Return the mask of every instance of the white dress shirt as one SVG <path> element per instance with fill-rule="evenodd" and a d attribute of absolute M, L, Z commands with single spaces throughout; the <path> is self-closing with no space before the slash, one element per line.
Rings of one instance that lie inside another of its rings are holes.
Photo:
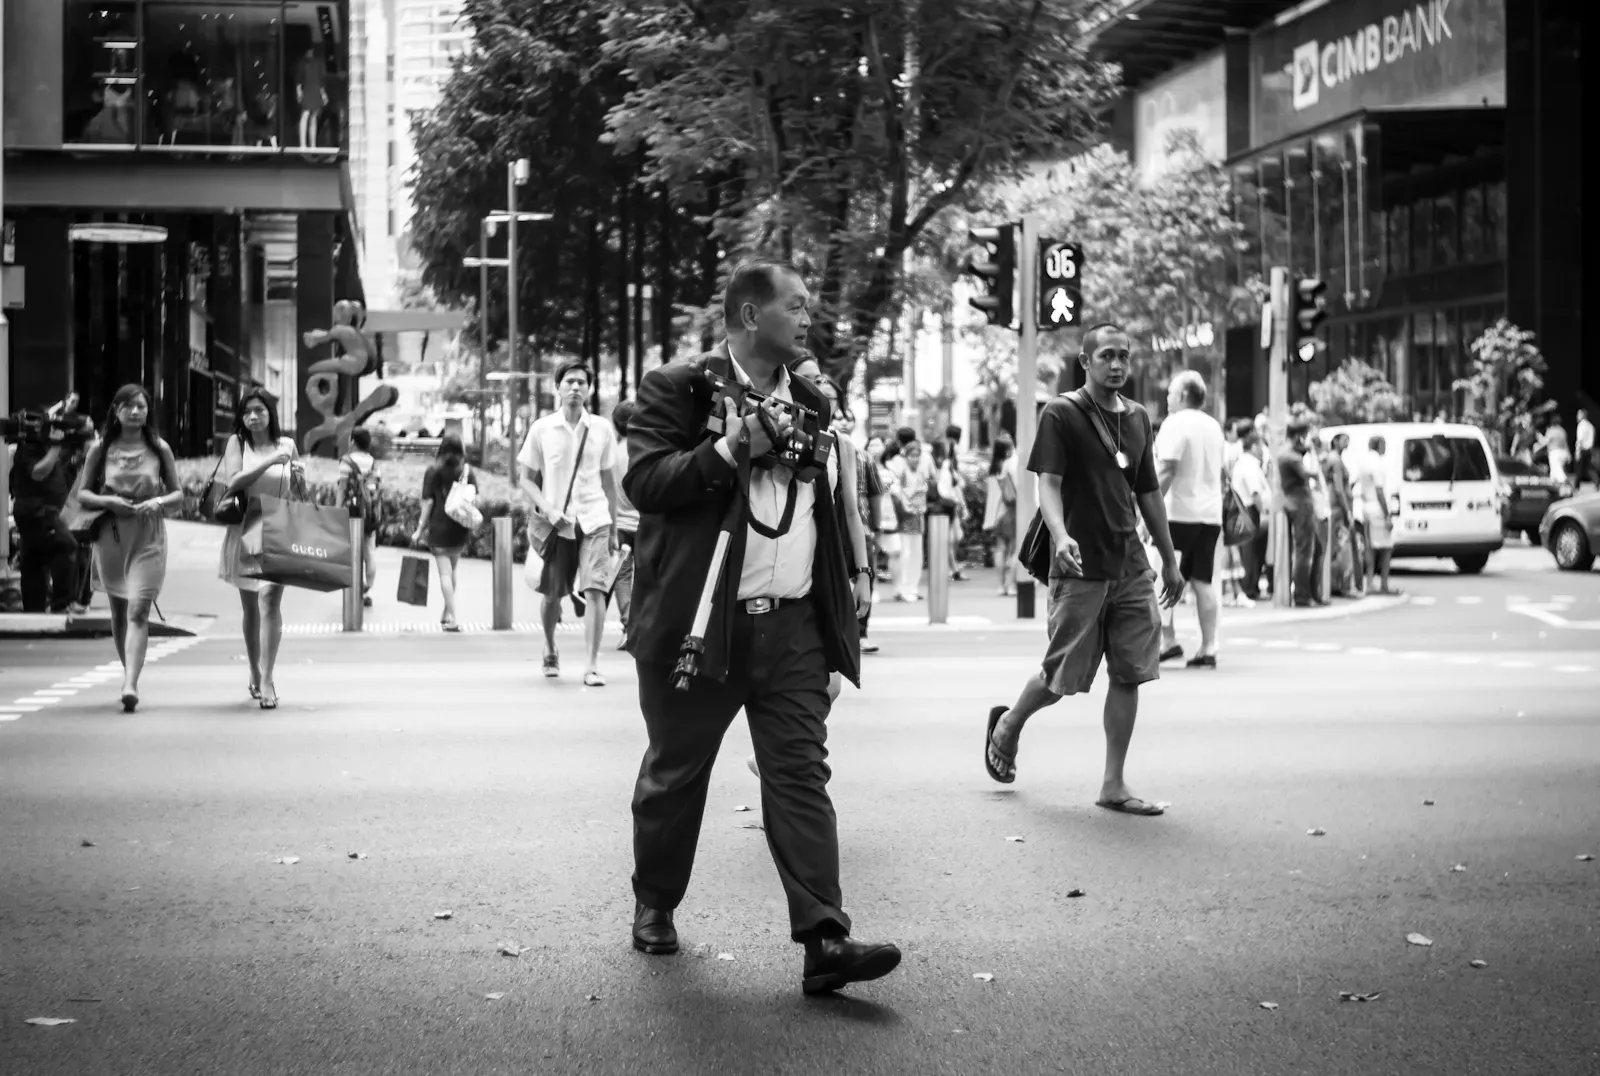
<path fill-rule="evenodd" d="M 787 533 L 776 539 L 763 536 L 749 526 L 737 595 L 740 600 L 759 597 L 790 599 L 805 597 L 811 590 L 816 547 L 815 494 L 813 482 L 798 486 L 791 526 Z M 748 496 L 752 515 L 770 529 L 780 522 L 792 479 L 792 472 L 783 466 L 769 469 L 752 468 Z M 774 398 L 793 402 L 788 368 L 780 367 Z M 827 481 L 836 488 L 838 482 L 837 452 L 828 456 Z M 753 383 L 729 350 L 730 363 L 738 381 L 747 386 Z M 734 462 L 724 440 L 719 437 L 715 448 L 731 466 Z"/>
<path fill-rule="evenodd" d="M 561 410 L 534 421 L 518 457 L 519 464 L 542 474 L 541 489 L 552 510 L 561 511 L 571 481 L 571 500 L 566 511 L 586 534 L 592 534 L 611 524 L 610 508 L 601 482 L 601 471 L 612 471 L 616 465 L 615 435 L 611 422 L 585 411 L 578 425 L 569 425 Z M 576 451 L 585 426 L 588 433 L 575 483 L 572 478 Z"/>

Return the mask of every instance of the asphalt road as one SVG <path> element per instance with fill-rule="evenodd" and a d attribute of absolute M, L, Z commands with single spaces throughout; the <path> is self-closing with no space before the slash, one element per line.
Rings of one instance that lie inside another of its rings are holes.
<path fill-rule="evenodd" d="M 1004 790 L 983 776 L 980 738 L 986 706 L 1010 699 L 1039 656 L 1034 634 L 885 632 L 861 693 L 848 688 L 831 721 L 846 900 L 860 937 L 898 941 L 907 957 L 894 976 L 829 999 L 807 999 L 763 834 L 745 730 L 734 727 L 714 775 L 693 889 L 679 915 L 683 955 L 645 958 L 629 948 L 629 792 L 644 743 L 631 674 L 617 654 L 607 689 L 542 681 L 530 636 L 290 638 L 280 671 L 281 710 L 262 713 L 247 700 L 242 650 L 225 618 L 206 638 L 160 644 L 137 716 L 118 713 L 109 642 L 0 642 L 0 727 L 0 1073 L 560 1073 L 1579 1073 L 1600 1071 L 1600 859 L 1600 772 L 1600 574 L 1558 575 L 1536 550 L 1508 549 L 1477 579 L 1427 570 L 1396 576 L 1413 601 L 1371 616 L 1228 633 L 1217 672 L 1174 670 L 1145 690 L 1129 775 L 1137 793 L 1173 804 L 1163 819 L 1121 817 L 1092 807 L 1101 762 L 1100 689 L 1036 719 L 1022 741 L 1019 783 Z M 1373 1002 L 1340 1002 L 1340 990 L 1382 994 Z M 53 1028 L 25 1024 L 41 1015 L 78 1021 Z"/>

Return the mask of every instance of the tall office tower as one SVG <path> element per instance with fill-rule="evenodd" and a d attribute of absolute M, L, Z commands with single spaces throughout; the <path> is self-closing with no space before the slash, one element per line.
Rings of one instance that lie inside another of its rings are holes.
<path fill-rule="evenodd" d="M 391 183 L 395 213 L 396 289 L 420 278 L 421 264 L 408 242 L 414 208 L 410 175 L 417 161 L 412 135 L 412 116 L 434 108 L 451 73 L 454 59 L 469 47 L 473 30 L 462 17 L 462 0 L 385 0 L 393 12 L 391 85 L 392 141 L 393 148 Z"/>

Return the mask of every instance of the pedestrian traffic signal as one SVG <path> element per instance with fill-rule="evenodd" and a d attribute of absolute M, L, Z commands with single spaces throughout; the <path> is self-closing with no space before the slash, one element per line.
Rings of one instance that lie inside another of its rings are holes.
<path fill-rule="evenodd" d="M 1013 224 L 968 229 L 971 242 L 985 244 L 989 260 L 980 262 L 969 257 L 964 271 L 978 277 L 986 292 L 969 300 L 970 305 L 983 312 L 988 324 L 1010 328 L 1013 318 L 1013 300 L 1016 259 L 1016 246 Z"/>
<path fill-rule="evenodd" d="M 1290 299 L 1291 307 L 1289 326 L 1291 334 L 1291 352 L 1302 362 L 1312 362 L 1327 346 L 1321 335 L 1321 328 L 1327 317 L 1325 293 L 1327 287 L 1325 281 L 1312 277 L 1297 277 L 1292 280 Z"/>
<path fill-rule="evenodd" d="M 1082 251 L 1078 245 L 1050 240 L 1039 240 L 1040 289 L 1037 325 L 1042 330 L 1053 330 L 1078 325 L 1082 320 L 1082 298 L 1081 285 Z"/>

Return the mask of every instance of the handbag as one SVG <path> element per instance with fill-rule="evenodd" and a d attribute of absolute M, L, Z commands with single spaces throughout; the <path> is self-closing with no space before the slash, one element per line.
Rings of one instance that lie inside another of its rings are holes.
<path fill-rule="evenodd" d="M 1223 471 L 1223 541 L 1226 546 L 1237 546 L 1249 541 L 1256 535 L 1259 529 L 1259 521 L 1252 509 L 1247 505 L 1232 484 L 1230 468 Z"/>
<path fill-rule="evenodd" d="M 462 474 L 451 487 L 446 497 L 445 508 L 446 515 L 460 525 L 470 530 L 475 530 L 483 521 L 483 514 L 476 504 L 477 490 L 468 480 L 470 469 L 467 465 L 463 464 Z"/>
<path fill-rule="evenodd" d="M 397 600 L 405 604 L 426 607 L 428 599 L 430 558 L 422 554 L 407 552 L 403 556 L 400 568 L 397 595 Z"/>
<path fill-rule="evenodd" d="M 530 515 L 528 525 L 531 551 L 536 552 L 541 560 L 547 560 L 556 534 L 556 528 L 543 514 L 536 512 Z M 588 425 L 587 420 L 581 433 L 568 488 L 560 511 L 564 514 L 570 504 L 577 473 L 582 464 L 583 453 L 588 433 Z"/>
<path fill-rule="evenodd" d="M 222 462 L 220 457 L 202 493 L 200 505 L 200 515 L 226 525 L 241 524 L 246 513 L 247 499 L 244 494 L 239 493 L 223 496 L 227 484 L 218 482 L 217 475 Z"/>
<path fill-rule="evenodd" d="M 325 592 L 348 588 L 352 583 L 353 557 L 349 532 L 349 513 L 343 508 L 319 505 L 301 497 L 262 495 L 251 500 L 252 514 L 241 537 L 243 556 L 242 575 L 267 582 Z M 296 483 L 296 493 L 304 494 L 303 487 Z"/>

